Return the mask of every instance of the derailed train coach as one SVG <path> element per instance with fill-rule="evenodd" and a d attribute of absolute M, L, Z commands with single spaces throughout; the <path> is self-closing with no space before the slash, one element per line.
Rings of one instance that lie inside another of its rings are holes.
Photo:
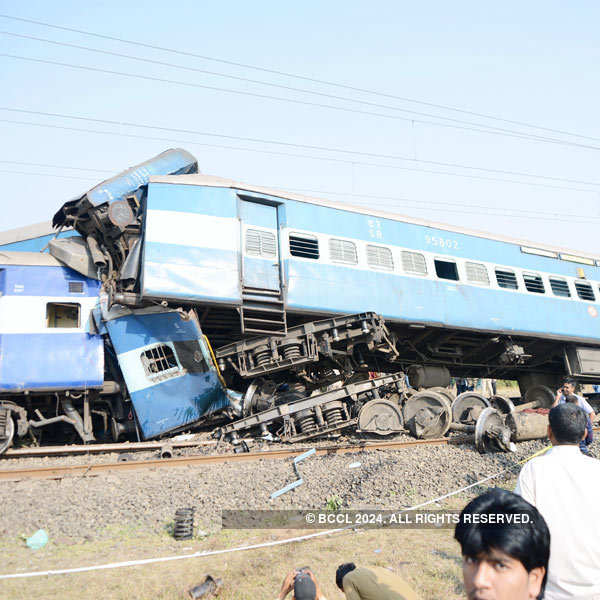
<path fill-rule="evenodd" d="M 421 387 L 446 386 L 451 375 L 518 379 L 522 393 L 534 390 L 548 398 L 561 376 L 569 374 L 586 383 L 600 381 L 600 329 L 598 323 L 600 257 L 460 229 L 243 184 L 198 174 L 196 160 L 183 150 L 171 150 L 100 185 L 62 207 L 53 218 L 56 229 L 73 228 L 80 236 L 50 241 L 48 261 L 58 259 L 52 267 L 79 278 L 98 298 L 88 330 L 83 308 L 77 331 L 55 333 L 87 336 L 84 345 L 101 347 L 102 376 L 96 371 L 54 386 L 10 374 L 5 364 L 19 365 L 27 359 L 8 337 L 23 334 L 12 315 L 14 307 L 2 300 L 35 286 L 35 276 L 0 296 L 0 394 L 13 396 L 13 416 L 29 405 L 27 421 L 54 418 L 70 419 L 84 432 L 92 419 L 110 419 L 116 433 L 137 427 L 139 437 L 149 438 L 186 427 L 212 414 L 239 415 L 250 405 L 263 406 L 275 394 L 302 394 L 332 381 L 350 382 L 360 369 L 391 373 L 413 370 Z M 34 407 L 37 393 L 65 406 L 53 417 Z M 103 399 L 77 410 L 82 423 L 69 411 L 75 394 Z M 59 373 L 60 354 L 41 351 L 37 360 Z M 82 365 L 75 348 L 83 338 L 73 339 L 72 369 Z M 59 314 L 69 314 L 70 294 L 64 294 Z M 49 323 L 48 297 L 39 323 Z M 6 282 L 12 266 L 0 266 Z M 384 322 L 365 310 L 383 315 Z M 355 315 L 345 321 L 339 315 Z"/>

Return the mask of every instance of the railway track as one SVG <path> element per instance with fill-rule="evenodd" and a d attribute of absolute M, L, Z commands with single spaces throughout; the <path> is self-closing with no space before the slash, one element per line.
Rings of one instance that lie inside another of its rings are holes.
<path fill-rule="evenodd" d="M 69 477 L 83 477 L 94 476 L 101 473 L 160 468 L 191 467 L 221 463 L 232 463 L 268 459 L 282 459 L 291 458 L 301 454 L 311 448 L 306 446 L 302 448 L 272 450 L 256 452 L 186 456 L 173 458 L 120 462 L 57 466 L 0 469 L 0 481 L 15 481 L 33 479 L 61 479 Z M 440 438 L 425 440 L 371 442 L 362 444 L 333 445 L 316 448 L 316 455 L 330 455 L 361 452 L 368 450 L 396 450 L 418 446 L 459 444 L 464 443 L 471 438 L 461 436 L 450 438 Z"/>

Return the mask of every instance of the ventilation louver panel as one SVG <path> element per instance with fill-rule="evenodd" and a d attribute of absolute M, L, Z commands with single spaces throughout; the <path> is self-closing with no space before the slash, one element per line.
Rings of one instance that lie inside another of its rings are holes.
<path fill-rule="evenodd" d="M 290 235 L 289 240 L 289 244 L 290 254 L 293 256 L 312 259 L 319 259 L 319 247 L 317 238 L 313 237 L 294 235 Z"/>
<path fill-rule="evenodd" d="M 367 262 L 370 267 L 392 271 L 394 268 L 392 253 L 389 248 L 378 246 L 367 245 Z"/>
<path fill-rule="evenodd" d="M 550 284 L 553 294 L 557 296 L 566 297 L 571 297 L 571 295 L 568 284 L 566 280 L 554 278 L 550 278 Z"/>
<path fill-rule="evenodd" d="M 580 299 L 584 300 L 593 301 L 595 300 L 595 295 L 592 286 L 588 283 L 580 282 L 576 281 L 575 286 L 577 293 Z"/>
<path fill-rule="evenodd" d="M 536 274 L 523 274 L 524 283 L 527 291 L 534 293 L 545 293 L 545 288 L 541 276 Z"/>
<path fill-rule="evenodd" d="M 422 254 L 408 251 L 403 251 L 401 255 L 402 265 L 403 270 L 408 273 L 420 275 L 426 275 L 427 273 L 425 258 Z"/>
<path fill-rule="evenodd" d="M 467 280 L 472 283 L 482 284 L 488 286 L 490 285 L 489 277 L 487 269 L 483 264 L 471 262 L 466 262 L 466 270 Z"/>
<path fill-rule="evenodd" d="M 500 269 L 496 269 L 496 279 L 499 287 L 507 289 L 518 289 L 518 285 L 516 276 L 514 272 Z"/>
<path fill-rule="evenodd" d="M 335 262 L 350 264 L 357 264 L 357 252 L 355 244 L 349 241 L 334 239 L 329 239 L 329 245 L 330 259 Z"/>

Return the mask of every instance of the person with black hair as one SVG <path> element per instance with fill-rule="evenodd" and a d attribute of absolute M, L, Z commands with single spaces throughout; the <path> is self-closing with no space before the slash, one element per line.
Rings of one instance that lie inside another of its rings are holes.
<path fill-rule="evenodd" d="M 357 567 L 353 562 L 340 564 L 336 572 L 336 586 L 345 593 L 346 600 L 418 600 L 417 596 L 404 580 L 390 570 L 382 567 Z"/>
<path fill-rule="evenodd" d="M 544 590 L 547 578 L 550 552 L 550 533 L 544 519 L 537 509 L 521 497 L 503 489 L 495 488 L 479 496 L 467 504 L 461 513 L 454 537 L 460 544 L 463 557 L 463 575 L 465 590 L 468 600 L 534 600 L 544 598 Z"/>
<path fill-rule="evenodd" d="M 556 406 L 561 403 L 572 402 L 572 397 L 574 397 L 578 406 L 584 410 L 588 418 L 589 422 L 585 439 L 579 445 L 583 453 L 588 454 L 587 448 L 593 441 L 593 423 L 596 416 L 594 410 L 584 397 L 575 393 L 577 384 L 574 379 L 568 377 L 564 379 L 562 387 L 557 390 L 555 400 L 553 406 Z"/>
<path fill-rule="evenodd" d="M 586 414 L 586 434 L 584 437 L 584 439 L 579 442 L 579 447 L 582 453 L 589 455 L 589 451 L 587 447 L 592 443 L 593 439 L 593 428 L 592 423 L 590 417 Z M 578 396 L 570 394 L 565 397 L 565 402 L 573 404 L 579 406 Z"/>
<path fill-rule="evenodd" d="M 292 569 L 286 576 L 283 581 L 277 600 L 284 600 L 291 591 L 293 600 L 327 600 L 322 594 L 320 588 L 312 571 L 307 566 L 300 569 Z"/>
<path fill-rule="evenodd" d="M 547 522 L 552 537 L 548 579 L 545 600 L 587 599 L 600 599 L 600 521 L 595 517 L 600 489 L 600 461 L 581 454 L 578 447 L 586 432 L 586 414 L 578 405 L 565 403 L 553 407 L 549 413 L 548 435 L 553 448 L 542 456 L 534 458 L 527 463 L 520 472 L 515 492 L 537 507 Z"/>

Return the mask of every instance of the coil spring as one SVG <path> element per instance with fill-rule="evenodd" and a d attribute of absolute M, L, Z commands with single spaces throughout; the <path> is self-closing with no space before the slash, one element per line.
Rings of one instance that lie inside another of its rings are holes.
<path fill-rule="evenodd" d="M 283 355 L 285 359 L 293 359 L 300 358 L 301 354 L 300 349 L 300 344 L 287 345 L 283 350 Z"/>
<path fill-rule="evenodd" d="M 174 534 L 174 538 L 177 540 L 184 540 L 193 538 L 194 522 L 194 508 L 183 508 L 177 510 L 175 515 Z"/>
<path fill-rule="evenodd" d="M 271 355 L 270 350 L 266 347 L 262 347 L 264 348 L 257 349 L 254 353 L 253 357 L 256 365 L 260 367 L 267 364 L 271 361 Z"/>
<path fill-rule="evenodd" d="M 344 417 L 341 408 L 333 408 L 325 412 L 325 419 L 329 427 L 330 426 L 334 426 L 339 424 L 344 421 Z"/>
<path fill-rule="evenodd" d="M 310 433 L 317 430 L 317 425 L 315 417 L 312 415 L 308 415 L 298 419 L 298 424 L 302 433 Z"/>
<path fill-rule="evenodd" d="M 0 440 L 6 439 L 7 422 L 9 411 L 4 409 L 0 406 Z"/>

